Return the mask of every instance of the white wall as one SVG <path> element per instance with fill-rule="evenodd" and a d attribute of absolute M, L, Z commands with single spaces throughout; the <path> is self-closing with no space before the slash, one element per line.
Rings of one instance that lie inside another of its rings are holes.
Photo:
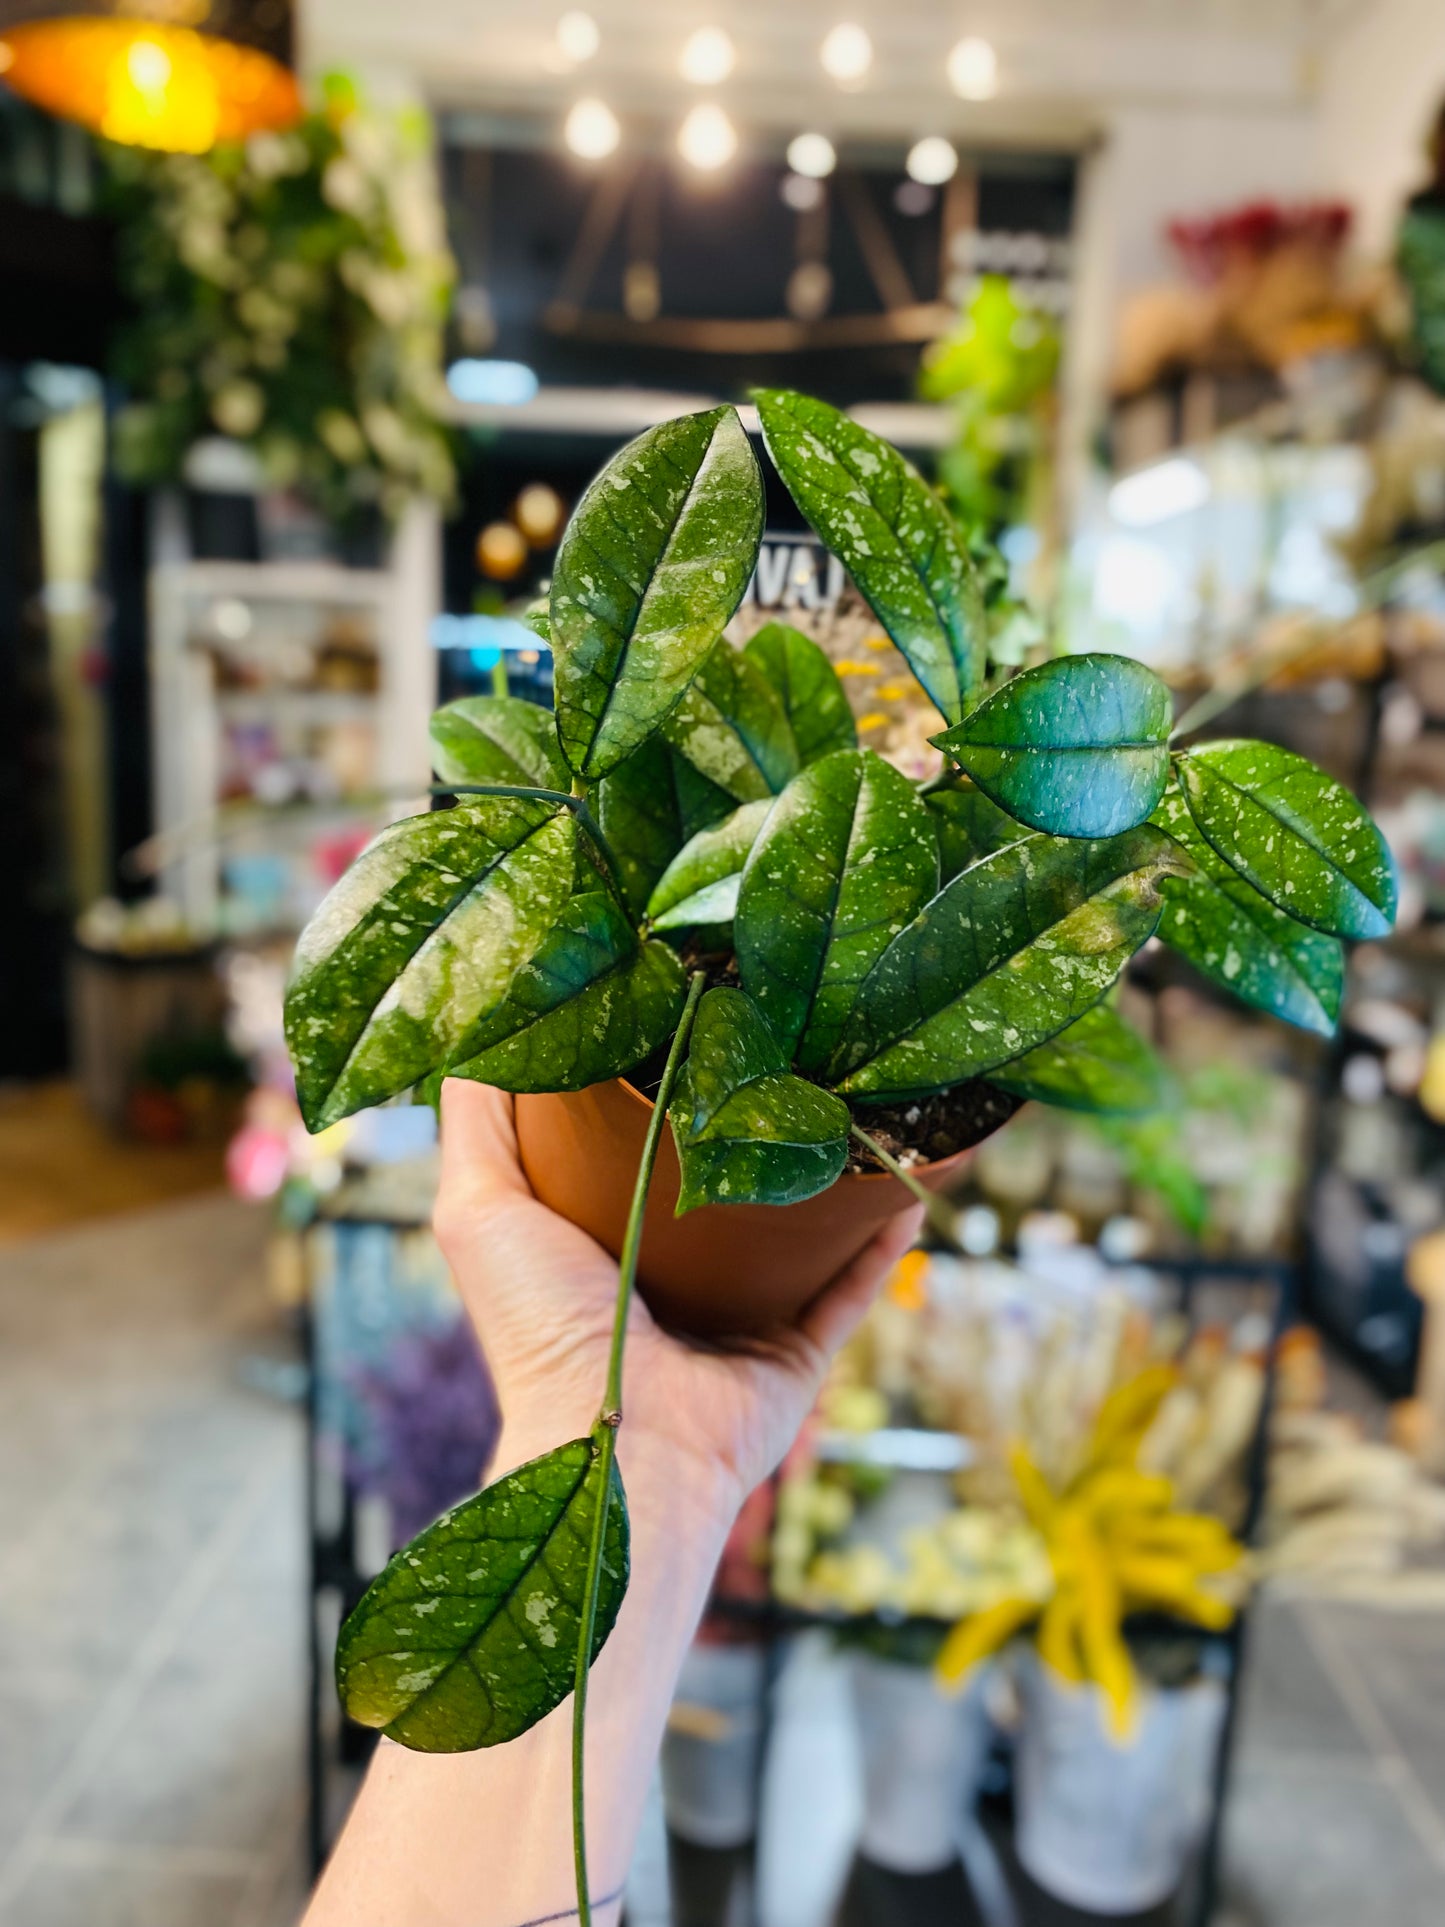
<path fill-rule="evenodd" d="M 1402 200 L 1425 178 L 1422 144 L 1445 90 L 1445 4 L 1440 0 L 1369 0 L 1348 29 L 1333 39 L 1321 67 L 1319 101 L 1322 188 L 1352 202 L 1358 212 L 1356 240 L 1365 253 L 1376 256 L 1387 251 Z"/>

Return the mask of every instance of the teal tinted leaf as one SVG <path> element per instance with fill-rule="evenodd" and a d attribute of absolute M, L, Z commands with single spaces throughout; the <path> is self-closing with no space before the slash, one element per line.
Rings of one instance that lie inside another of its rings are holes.
<path fill-rule="evenodd" d="M 890 445 L 828 405 L 787 390 L 759 390 L 755 396 L 768 453 L 802 513 L 843 565 L 935 704 L 950 723 L 961 716 L 985 669 L 985 627 L 974 567 L 955 523 L 915 469 Z"/>
<path fill-rule="evenodd" d="M 1340 941 L 1302 924 L 1275 907 L 1206 843 L 1192 820 L 1183 796 L 1171 785 L 1151 820 L 1177 841 L 1196 868 L 1194 874 L 1163 879 L 1165 905 L 1157 934 L 1205 975 L 1246 1004 L 1321 1035 L 1333 1035 L 1343 995 L 1345 964 Z"/>
<path fill-rule="evenodd" d="M 549 930 L 573 888 L 577 830 L 569 809 L 526 799 L 484 798 L 395 823 L 373 840 L 330 893 L 298 941 L 285 1013 L 287 1043 L 296 1072 L 298 1099 L 309 1130 L 316 1131 L 359 1109 L 398 1094 L 446 1062 L 483 1016 L 504 997 L 514 977 Z"/>
<path fill-rule="evenodd" d="M 890 945 L 862 988 L 828 1075 L 842 1092 L 876 1101 L 936 1091 L 988 1073 L 1052 1038 L 1101 1000 L 1126 963 L 1153 932 L 1160 914 L 1159 878 L 1182 862 L 1167 836 L 1145 825 L 1102 841 L 1026 836 L 954 878 Z"/>
<path fill-rule="evenodd" d="M 701 832 L 685 845 L 660 879 L 647 906 L 647 918 L 657 930 L 681 929 L 699 925 L 722 925 L 732 923 L 743 869 L 757 836 L 773 805 L 771 797 L 739 808 L 717 826 Z"/>
<path fill-rule="evenodd" d="M 1158 1110 L 1167 1101 L 1168 1081 L 1163 1066 L 1145 1041 L 1106 1004 L 1100 1004 L 1048 1042 L 994 1072 L 988 1081 L 1015 1095 L 1076 1111 L 1110 1115 L 1142 1115 Z"/>
<path fill-rule="evenodd" d="M 350 1717 L 419 1752 L 463 1752 L 512 1740 L 554 1709 L 572 1691 L 590 1538 L 602 1490 L 601 1467 L 592 1441 L 585 1437 L 529 1462 L 445 1514 L 392 1559 L 342 1626 L 336 1654 L 337 1691 Z M 594 1661 L 615 1622 L 627 1586 L 629 1562 L 628 1522 L 622 1482 L 614 1461 L 611 1472 L 593 1651 Z"/>
<path fill-rule="evenodd" d="M 931 739 L 959 764 L 990 798 L 1025 825 L 1056 835 L 1104 838 L 1146 821 L 1168 781 L 1168 738 L 1172 723 L 1172 702 L 1166 685 L 1143 665 L 1120 655 L 1090 654 L 1055 659 L 1016 676 L 953 728 Z"/>
<path fill-rule="evenodd" d="M 790 625 L 774 621 L 757 631 L 745 645 L 744 656 L 757 665 L 780 698 L 791 725 L 801 765 L 806 766 L 834 751 L 856 746 L 856 726 L 843 684 L 827 655 L 815 642 Z"/>
<path fill-rule="evenodd" d="M 836 1097 L 788 1071 L 786 1050 L 745 992 L 715 987 L 702 998 L 669 1115 L 683 1173 L 677 1215 L 705 1203 L 791 1203 L 816 1194 L 836 1180 L 846 1161 L 850 1117 L 846 1106 Z"/>
<path fill-rule="evenodd" d="M 523 784 L 567 792 L 572 781 L 559 747 L 553 715 L 537 705 L 514 697 L 470 696 L 449 704 L 434 712 L 430 725 L 434 768 L 443 782 Z"/>
<path fill-rule="evenodd" d="M 677 1022 L 685 995 L 685 973 L 673 951 L 663 943 L 641 944 L 624 912 L 607 893 L 594 891 L 573 896 L 530 960 L 516 974 L 506 998 L 471 1034 L 446 1073 L 516 1092 L 576 1090 L 626 1073 L 666 1041 Z"/>
<path fill-rule="evenodd" d="M 1297 919 L 1335 936 L 1369 940 L 1388 934 L 1397 908 L 1393 862 L 1382 835 L 1350 792 L 1305 758 L 1274 745 L 1244 740 L 1228 740 L 1204 744 L 1181 759 L 1183 788 L 1192 818 L 1211 847 L 1278 907 Z"/>
<path fill-rule="evenodd" d="M 739 894 L 734 935 L 742 985 L 764 1013 L 783 1046 L 806 1072 L 817 1072 L 829 1059 L 862 983 L 892 940 L 931 898 L 938 887 L 938 855 L 931 817 L 912 782 L 871 750 L 833 752 L 794 779 L 774 805 L 749 858 Z"/>
<path fill-rule="evenodd" d="M 690 837 L 728 816 L 736 806 L 732 796 L 703 777 L 660 737 L 652 737 L 598 785 L 594 798 L 600 825 L 618 864 L 627 906 L 635 918 L 641 918 L 655 884 Z"/>
<path fill-rule="evenodd" d="M 718 642 L 664 726 L 663 736 L 694 769 L 741 804 L 779 793 L 799 767 L 798 750 L 782 700 L 757 665 L 725 641 Z"/>
<path fill-rule="evenodd" d="M 995 804 L 967 777 L 960 777 L 945 788 L 929 792 L 924 799 L 933 819 L 939 847 L 941 882 L 946 883 L 970 865 L 1028 834 L 1027 829 Z"/>
<path fill-rule="evenodd" d="M 735 410 L 726 406 L 662 423 L 628 444 L 604 468 L 583 495 L 561 540 L 551 589 L 550 626 L 559 737 L 568 762 L 579 775 L 592 780 L 612 770 L 655 731 L 674 706 L 740 602 L 757 559 L 764 504 L 760 471 Z"/>

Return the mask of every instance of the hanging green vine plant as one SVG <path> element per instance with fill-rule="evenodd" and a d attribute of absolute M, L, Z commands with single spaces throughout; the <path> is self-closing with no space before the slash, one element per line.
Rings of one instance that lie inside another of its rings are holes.
<path fill-rule="evenodd" d="M 981 1080 L 1014 1095 L 1104 1114 L 1138 1114 L 1159 1102 L 1161 1069 L 1107 1000 L 1129 960 L 1155 932 L 1251 1005 L 1320 1032 L 1333 1028 L 1342 988 L 1340 939 L 1380 936 L 1392 920 L 1396 888 L 1386 845 L 1353 797 L 1303 759 L 1258 742 L 1172 750 L 1169 692 L 1146 668 L 1119 656 L 1063 657 L 1013 677 L 985 698 L 982 610 L 972 561 L 939 501 L 895 450 L 820 401 L 770 390 L 756 396 L 767 451 L 801 510 L 840 559 L 940 710 L 952 773 L 920 788 L 856 741 L 846 699 L 824 653 L 798 632 L 773 624 L 738 652 L 721 636 L 755 565 L 764 514 L 761 472 L 734 410 L 725 406 L 653 428 L 613 457 L 580 501 L 561 546 L 546 620 L 556 661 L 556 716 L 504 698 L 468 698 L 435 717 L 436 768 L 453 806 L 391 826 L 357 860 L 301 939 L 286 1013 L 303 1114 L 314 1130 L 444 1072 L 519 1093 L 580 1090 L 665 1055 L 623 1247 L 611 1363 L 592 1432 L 511 1473 L 427 1529 L 376 1581 L 342 1630 L 336 1676 L 347 1710 L 413 1748 L 455 1750 L 504 1742 L 574 1694 L 578 1911 L 589 1921 L 580 1769 L 587 1669 L 617 1616 L 627 1582 L 626 1504 L 615 1460 L 624 1334 L 653 1159 L 669 1118 L 683 1177 L 678 1210 L 741 1202 L 784 1206 L 824 1191 L 842 1173 L 852 1140 L 877 1149 L 869 1109 Z M 683 965 L 687 949 L 727 953 L 725 984 Z"/>

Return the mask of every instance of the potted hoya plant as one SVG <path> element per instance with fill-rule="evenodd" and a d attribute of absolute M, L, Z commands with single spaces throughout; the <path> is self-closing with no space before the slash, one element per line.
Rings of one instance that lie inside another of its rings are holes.
<path fill-rule="evenodd" d="M 891 446 L 822 402 L 771 389 L 755 396 L 767 452 L 803 514 L 836 556 L 941 713 L 947 773 L 920 786 L 857 742 L 847 700 L 825 655 L 797 631 L 771 624 L 739 651 L 722 636 L 752 574 L 763 526 L 763 477 L 736 411 L 722 406 L 655 426 L 615 455 L 581 498 L 561 544 L 542 630 L 555 655 L 555 715 L 507 698 L 467 699 L 439 711 L 432 728 L 443 808 L 390 825 L 357 859 L 300 938 L 285 1014 L 302 1111 L 311 1130 L 446 1075 L 515 1092 L 520 1155 L 537 1193 L 620 1256 L 615 1340 L 595 1427 L 444 1514 L 384 1570 L 341 1631 L 336 1678 L 350 1715 L 417 1749 L 463 1751 L 512 1739 L 573 1693 L 580 1734 L 588 1668 L 615 1621 L 628 1579 L 628 1526 L 615 1453 L 627 1304 L 637 1277 L 659 1317 L 692 1332 L 743 1333 L 791 1316 L 873 1231 L 1025 1099 L 1128 1112 L 1157 1101 L 1159 1068 L 1107 1000 L 1129 959 L 1155 933 L 1248 1003 L 1318 1032 L 1332 1029 L 1343 987 L 1342 939 L 1380 937 L 1394 916 L 1393 870 L 1381 835 L 1349 793 L 1300 756 L 1256 741 L 1173 748 L 1170 692 L 1146 667 L 1109 654 L 1064 657 L 990 683 L 983 593 L 968 546 L 936 496 Z M 573 1818 L 585 1867 L 580 1784 Z"/>

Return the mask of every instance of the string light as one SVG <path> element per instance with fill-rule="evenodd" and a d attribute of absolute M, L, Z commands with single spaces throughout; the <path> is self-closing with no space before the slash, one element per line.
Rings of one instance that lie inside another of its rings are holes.
<path fill-rule="evenodd" d="M 824 135 L 815 131 L 798 134 L 787 147 L 787 162 L 793 173 L 813 179 L 824 179 L 836 168 L 837 157 L 833 143 Z"/>
<path fill-rule="evenodd" d="M 683 79 L 695 85 L 713 85 L 722 82 L 733 72 L 736 56 L 733 41 L 725 30 L 714 26 L 704 26 L 694 31 L 684 46 L 680 60 L 680 69 Z"/>
<path fill-rule="evenodd" d="M 602 100 L 589 97 L 579 101 L 571 108 L 564 125 L 564 138 L 569 149 L 580 158 L 593 161 L 604 159 L 616 150 L 620 140 L 620 126 L 614 113 Z"/>
<path fill-rule="evenodd" d="M 599 27 L 592 16 L 584 11 L 574 10 L 563 14 L 557 24 L 555 38 L 558 51 L 568 61 L 574 64 L 582 64 L 593 58 L 599 49 L 601 39 Z"/>
<path fill-rule="evenodd" d="M 958 154 L 950 142 L 940 136 L 928 136 L 916 142 L 909 152 L 905 164 L 906 173 L 914 181 L 926 186 L 938 186 L 952 178 L 959 165 Z"/>
<path fill-rule="evenodd" d="M 997 92 L 998 78 L 998 64 L 996 52 L 988 41 L 977 37 L 965 37 L 952 48 L 947 61 L 947 75 L 953 90 L 961 97 L 968 100 L 987 100 Z"/>
<path fill-rule="evenodd" d="M 686 117 L 679 132 L 678 147 L 683 158 L 692 166 L 701 171 L 714 171 L 724 166 L 733 158 L 738 146 L 736 131 L 726 113 L 714 103 L 708 102 L 693 108 Z"/>
<path fill-rule="evenodd" d="M 840 85 L 848 86 L 860 84 L 872 64 L 873 53 L 872 42 L 866 30 L 856 23 L 844 22 L 832 28 L 821 43 L 820 57 L 824 70 Z"/>

